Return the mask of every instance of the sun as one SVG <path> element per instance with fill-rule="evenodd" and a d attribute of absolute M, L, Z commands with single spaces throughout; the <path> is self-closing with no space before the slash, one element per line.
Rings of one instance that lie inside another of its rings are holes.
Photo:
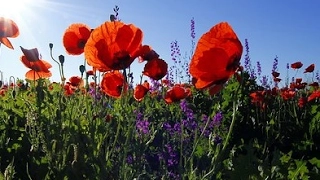
<path fill-rule="evenodd" d="M 26 9 L 27 9 L 28 5 L 34 3 L 34 0 L 0 0 L 0 15 L 3 16 L 16 16 L 21 15 L 22 12 Z"/>

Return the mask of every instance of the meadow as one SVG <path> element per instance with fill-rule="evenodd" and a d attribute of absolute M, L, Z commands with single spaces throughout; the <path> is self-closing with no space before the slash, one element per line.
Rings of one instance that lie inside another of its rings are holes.
<path fill-rule="evenodd" d="M 248 41 L 241 43 L 231 26 L 225 21 L 213 26 L 207 33 L 203 34 L 198 42 L 193 41 L 193 48 L 189 58 L 182 56 L 177 41 L 172 42 L 171 47 L 172 67 L 149 45 L 143 45 L 142 38 L 143 31 L 133 24 L 127 24 L 117 19 L 119 7 L 115 7 L 114 12 L 110 19 L 94 29 L 90 29 L 84 24 L 70 24 L 63 37 L 63 44 L 69 56 L 84 55 L 86 60 L 79 68 L 79 74 L 69 77 L 64 77 L 64 56 L 53 57 L 54 44 L 48 44 L 54 65 L 60 68 L 61 82 L 53 82 L 49 80 L 51 73 L 50 69 L 53 65 L 41 58 L 37 49 L 25 49 L 21 47 L 21 61 L 28 69 L 24 80 L 11 76 L 9 82 L 5 82 L 1 78 L 0 101 L 0 179 L 106 179 L 110 180 L 125 179 L 204 179 L 318 179 L 320 166 L 320 106 L 319 73 L 315 73 L 315 64 L 305 65 L 301 61 L 288 64 L 287 71 L 301 71 L 310 78 L 304 79 L 299 77 L 280 79 L 277 56 L 269 76 L 261 74 L 261 67 L 253 65 L 250 58 Z M 0 30 L 0 48 L 13 48 L 8 38 L 16 38 L 19 34 L 19 27 L 11 20 L 0 17 Z M 133 61 L 139 61 L 144 67 L 140 82 L 134 82 L 130 66 Z M 193 36 L 194 20 L 191 20 L 191 39 Z M 279 86 L 279 82 L 284 82 L 285 86 Z"/>

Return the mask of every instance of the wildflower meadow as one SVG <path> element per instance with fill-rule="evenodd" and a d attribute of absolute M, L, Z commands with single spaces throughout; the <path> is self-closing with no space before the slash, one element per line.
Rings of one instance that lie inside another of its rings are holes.
<path fill-rule="evenodd" d="M 151 44 L 143 44 L 143 34 L 148 34 L 131 22 L 127 22 L 123 19 L 119 20 L 119 7 L 115 6 L 109 20 L 102 22 L 100 26 L 93 28 L 81 23 L 69 24 L 62 37 L 62 43 L 68 55 L 55 56 L 55 44 L 47 44 L 52 57 L 41 57 L 37 47 L 26 49 L 10 42 L 10 38 L 19 38 L 19 25 L 12 20 L 5 17 L 0 17 L 0 48 L 8 48 L 21 54 L 20 60 L 26 67 L 25 78 L 10 77 L 9 82 L 4 82 L 2 73 L 0 87 L 0 179 L 28 179 L 32 180 L 47 179 L 79 179 L 132 180 L 171 179 L 180 180 L 247 179 L 320 179 L 320 104 L 319 73 L 314 64 L 303 64 L 303 62 L 290 62 L 285 68 L 278 67 L 278 56 L 273 61 L 272 71 L 263 76 L 260 63 L 254 64 L 250 57 L 248 40 L 241 41 L 229 22 L 222 22 L 215 24 L 196 41 L 194 31 L 196 24 L 195 18 L 190 20 L 192 48 L 188 56 L 182 56 L 178 41 L 171 42 L 171 59 L 164 59 Z M 65 77 L 64 62 L 68 60 L 68 56 L 84 56 L 84 62 L 79 65 L 79 73 L 71 77 Z M 130 65 L 137 60 L 144 68 L 142 74 L 133 74 Z M 61 81 L 55 82 L 49 80 L 52 68 L 59 69 Z M 304 78 L 298 76 L 291 78 L 285 76 L 284 71 L 301 72 Z"/>

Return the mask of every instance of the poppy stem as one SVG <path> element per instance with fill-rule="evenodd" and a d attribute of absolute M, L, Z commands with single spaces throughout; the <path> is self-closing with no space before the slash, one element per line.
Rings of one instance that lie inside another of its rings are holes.
<path fill-rule="evenodd" d="M 10 86 L 12 82 L 13 84 L 13 90 L 15 90 L 16 81 L 15 78 L 16 77 L 10 76 L 9 80 Z M 10 80 L 13 79 L 13 81 Z"/>
<path fill-rule="evenodd" d="M 2 88 L 4 83 L 3 82 L 3 73 L 4 72 L 0 71 L 0 88 Z M 1 43 L 0 42 L 0 44 L 1 44 Z"/>
<path fill-rule="evenodd" d="M 59 68 L 60 77 L 61 77 L 62 83 L 64 86 L 65 77 L 64 79 L 63 73 L 63 69 L 61 68 L 61 64 L 56 60 L 54 59 L 53 55 L 52 48 L 50 48 L 50 55 L 53 61 L 57 63 Z"/>

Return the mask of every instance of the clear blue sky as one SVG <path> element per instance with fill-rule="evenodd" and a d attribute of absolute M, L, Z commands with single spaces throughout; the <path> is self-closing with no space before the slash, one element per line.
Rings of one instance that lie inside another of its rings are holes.
<path fill-rule="evenodd" d="M 201 35 L 206 32 L 214 25 L 222 21 L 226 21 L 230 23 L 240 40 L 244 44 L 245 39 L 249 40 L 251 62 L 261 61 L 262 66 L 262 73 L 270 75 L 273 61 L 277 54 L 279 61 L 279 71 L 285 72 L 286 64 L 301 60 L 304 64 L 303 69 L 312 63 L 316 63 L 316 70 L 320 69 L 320 37 L 319 33 L 320 1 L 316 0 L 303 1 L 299 0 L 272 0 L 268 1 L 246 0 L 241 1 L 235 0 L 154 0 L 147 1 L 143 0 L 52 0 L 19 0 L 25 2 L 22 7 L 4 7 L 2 2 L 14 0 L 0 0 L 0 15 L 14 20 L 20 28 L 20 37 L 10 39 L 16 50 L 11 50 L 2 45 L 0 56 L 0 69 L 4 74 L 4 81 L 8 80 L 10 75 L 24 80 L 24 74 L 28 69 L 18 60 L 22 54 L 19 46 L 26 48 L 38 48 L 44 60 L 49 61 L 53 66 L 51 70 L 53 74 L 51 81 L 59 81 L 58 67 L 50 57 L 48 43 L 54 43 L 54 55 L 57 59 L 59 54 L 66 55 L 65 66 L 65 72 L 66 78 L 76 75 L 80 75 L 78 68 L 83 62 L 84 56 L 71 56 L 66 54 L 62 44 L 62 36 L 66 28 L 72 23 L 84 23 L 93 28 L 108 20 L 114 6 L 119 5 L 119 18 L 126 23 L 132 23 L 141 28 L 144 33 L 143 43 L 151 45 L 160 55 L 165 60 L 171 65 L 172 61 L 170 55 L 170 42 L 177 40 L 182 53 L 189 52 L 191 47 L 190 26 L 190 20 L 194 17 L 195 23 L 196 42 Z M 140 75 L 144 65 L 134 62 L 132 67 L 136 77 Z M 280 78 L 285 78 L 286 74 L 282 73 Z M 244 53 L 240 62 L 244 63 Z M 291 70 L 290 77 L 296 74 Z"/>

